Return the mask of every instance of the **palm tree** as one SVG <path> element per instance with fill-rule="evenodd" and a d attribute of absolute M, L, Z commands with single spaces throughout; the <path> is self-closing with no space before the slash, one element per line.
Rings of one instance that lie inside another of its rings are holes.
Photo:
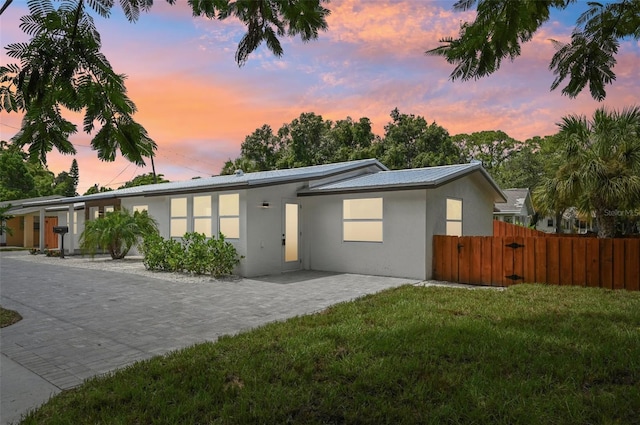
<path fill-rule="evenodd" d="M 616 217 L 640 206 L 640 107 L 635 106 L 618 111 L 609 112 L 605 107 L 596 110 L 591 121 L 583 116 L 573 116 L 564 117 L 559 125 L 560 154 L 565 163 L 558 170 L 553 178 L 559 193 L 567 200 L 571 200 L 580 211 L 586 213 L 594 211 L 597 219 L 599 237 L 614 237 L 616 232 Z"/>
<path fill-rule="evenodd" d="M 147 211 L 139 212 L 137 211 L 132 214 L 127 210 L 123 209 L 108 213 L 103 217 L 90 221 L 85 224 L 85 228 L 80 237 L 80 246 L 83 252 L 89 253 L 93 257 L 99 248 L 108 251 L 112 259 L 120 259 L 124 258 L 131 248 L 139 242 L 141 237 L 147 234 L 157 232 L 157 224 L 155 220 L 148 215 Z"/>

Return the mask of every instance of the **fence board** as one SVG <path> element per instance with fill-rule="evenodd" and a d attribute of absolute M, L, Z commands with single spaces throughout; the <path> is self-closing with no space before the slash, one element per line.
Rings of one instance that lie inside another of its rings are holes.
<path fill-rule="evenodd" d="M 513 249 L 513 274 L 521 277 L 516 280 L 511 280 L 512 284 L 523 283 L 524 281 L 524 244 L 525 241 L 523 236 L 519 236 L 514 238 L 514 242 L 521 246 Z"/>
<path fill-rule="evenodd" d="M 626 266 L 625 273 L 625 288 L 628 290 L 640 290 L 640 266 L 633 267 L 640 264 L 640 239 L 627 239 L 625 242 L 625 260 L 624 262 Z"/>
<path fill-rule="evenodd" d="M 493 263 L 492 250 L 492 237 L 480 237 L 482 244 L 481 248 L 482 256 L 482 276 L 481 280 L 482 284 L 487 285 L 492 285 L 492 267 Z"/>
<path fill-rule="evenodd" d="M 548 282 L 547 271 L 547 253 L 546 246 L 547 239 L 542 238 L 536 240 L 536 271 L 535 282 L 541 283 Z"/>
<path fill-rule="evenodd" d="M 572 255 L 572 279 L 570 284 L 577 286 L 586 286 L 586 239 L 573 238 Z"/>
<path fill-rule="evenodd" d="M 462 283 L 471 283 L 470 279 L 471 255 L 471 248 L 470 237 L 460 237 L 458 240 L 458 257 L 459 261 L 458 266 L 459 281 Z"/>
<path fill-rule="evenodd" d="M 492 240 L 492 286 L 505 286 L 504 278 L 503 273 L 503 243 L 504 238 L 500 237 L 494 237 Z"/>
<path fill-rule="evenodd" d="M 523 282 L 536 282 L 536 278 L 535 274 L 536 270 L 536 238 L 532 237 L 525 237 L 524 242 L 523 255 L 524 261 Z"/>
<path fill-rule="evenodd" d="M 600 251 L 599 249 L 600 245 L 598 239 L 585 239 L 586 247 L 586 258 L 585 262 L 586 270 L 586 284 L 590 287 L 597 287 L 601 286 L 600 269 Z"/>
<path fill-rule="evenodd" d="M 469 279 L 470 283 L 475 284 L 482 284 L 482 238 L 472 237 L 469 240 L 470 260 Z"/>
<path fill-rule="evenodd" d="M 622 239 L 613 239 L 613 289 L 624 289 L 625 285 L 624 283 L 625 275 L 625 241 Z"/>
<path fill-rule="evenodd" d="M 599 239 L 600 247 L 600 286 L 609 289 L 613 289 L 612 283 L 613 275 L 613 241 L 610 239 Z"/>
<path fill-rule="evenodd" d="M 560 282 L 560 263 L 559 238 L 547 238 L 546 242 L 547 246 L 547 279 L 546 283 L 554 284 L 558 285 Z"/>
<path fill-rule="evenodd" d="M 572 259 L 572 238 L 559 238 L 559 253 L 560 257 L 559 266 L 559 273 L 557 284 L 566 284 L 572 282 L 572 272 L 573 268 Z"/>

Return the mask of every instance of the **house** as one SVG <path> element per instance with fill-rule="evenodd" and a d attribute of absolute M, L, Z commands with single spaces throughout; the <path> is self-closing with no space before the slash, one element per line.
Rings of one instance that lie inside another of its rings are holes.
<path fill-rule="evenodd" d="M 493 215 L 496 220 L 527 227 L 531 225 L 535 213 L 530 192 L 528 188 L 504 189 L 503 192 L 506 196 L 506 202 L 499 202 L 494 205 L 494 211 Z"/>
<path fill-rule="evenodd" d="M 59 195 L 53 195 L 44 197 L 5 201 L 0 202 L 0 206 L 5 207 L 9 205 L 12 207 L 5 213 L 14 217 L 6 221 L 6 225 L 11 229 L 11 234 L 4 234 L 0 235 L 0 243 L 2 246 L 23 247 L 30 248 L 39 247 L 40 229 L 44 228 L 43 236 L 47 236 L 44 240 L 44 248 L 57 248 L 57 238 L 52 233 L 53 226 L 57 225 L 57 213 L 46 209 L 44 214 L 41 218 L 40 214 L 41 208 L 37 207 L 26 207 L 25 205 L 36 201 L 41 202 L 63 198 Z"/>
<path fill-rule="evenodd" d="M 375 159 L 361 160 L 291 169 L 244 173 L 240 170 L 230 175 L 136 187 L 72 198 L 30 202 L 27 207 L 39 207 L 43 211 L 53 208 L 64 208 L 58 214 L 58 222 L 69 227 L 64 246 L 74 252 L 82 222 L 75 212 L 78 205 L 83 203 L 84 220 L 91 220 L 113 209 L 146 210 L 156 219 L 163 237 L 179 238 L 186 232 L 194 231 L 214 236 L 221 231 L 243 257 L 236 271 L 240 276 L 250 277 L 303 269 L 427 279 L 432 275 L 432 238 L 437 234 L 472 235 L 492 235 L 493 203 L 506 200 L 499 188 L 479 163 L 391 171 Z"/>
<path fill-rule="evenodd" d="M 580 213 L 576 207 L 571 207 L 564 211 L 560 219 L 559 225 L 561 230 L 560 233 L 575 234 L 584 234 L 595 231 L 595 213 L 585 214 Z M 556 233 L 556 228 L 557 224 L 554 216 L 549 215 L 540 219 L 536 225 L 536 229 L 548 233 Z"/>

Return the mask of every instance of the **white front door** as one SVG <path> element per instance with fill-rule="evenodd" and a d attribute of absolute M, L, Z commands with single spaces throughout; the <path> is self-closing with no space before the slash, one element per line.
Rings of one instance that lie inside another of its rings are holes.
<path fill-rule="evenodd" d="M 285 200 L 283 203 L 283 210 L 282 243 L 283 267 L 283 271 L 299 270 L 301 263 L 299 254 L 300 240 L 299 217 L 300 207 L 297 201 L 293 200 Z"/>

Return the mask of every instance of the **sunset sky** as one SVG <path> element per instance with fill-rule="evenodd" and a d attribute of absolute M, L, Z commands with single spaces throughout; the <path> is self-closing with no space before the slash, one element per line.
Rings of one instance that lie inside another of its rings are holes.
<path fill-rule="evenodd" d="M 419 115 L 446 128 L 451 135 L 486 130 L 502 130 L 518 140 L 555 133 L 560 117 L 570 114 L 591 114 L 599 105 L 618 109 L 640 103 L 640 42 L 623 39 L 615 68 L 617 82 L 607 88 L 608 95 L 605 103 L 592 100 L 587 90 L 575 100 L 549 90 L 553 77 L 547 66 L 555 50 L 549 39 L 568 41 L 576 16 L 588 6 L 582 1 L 562 13 L 554 12 L 551 19 L 523 49 L 523 55 L 513 63 L 505 62 L 497 74 L 479 81 L 451 82 L 448 78 L 452 68 L 443 58 L 424 55 L 424 51 L 437 46 L 441 37 L 457 35 L 460 23 L 473 15 L 452 12 L 453 1 L 399 0 L 393 1 L 333 0 L 327 6 L 332 12 L 328 19 L 329 30 L 311 43 L 288 39 L 283 40 L 284 56 L 277 58 L 263 48 L 251 56 L 247 64 L 239 68 L 233 60 L 236 48 L 245 28 L 235 21 L 223 22 L 192 17 L 188 6 L 169 6 L 158 0 L 151 12 L 143 15 L 137 24 L 129 24 L 117 6 L 111 19 L 95 18 L 103 40 L 103 50 L 116 72 L 126 74 L 129 95 L 139 108 L 136 117 L 158 144 L 156 170 L 172 181 L 218 174 L 225 160 L 238 157 L 243 138 L 267 123 L 275 130 L 305 112 L 313 112 L 331 120 L 366 117 L 372 120 L 375 133 L 382 136 L 391 111 L 396 107 L 403 113 Z M 111 163 L 100 162 L 89 146 L 90 137 L 82 132 L 82 120 L 69 114 L 80 130 L 72 139 L 76 147 L 80 173 L 79 194 L 96 183 L 114 188 L 140 174 L 152 171 L 151 167 L 139 168 L 121 158 Z M 28 39 L 19 29 L 19 17 L 27 13 L 26 0 L 15 0 L 0 19 L 1 46 Z M 21 115 L 0 113 L 0 140 L 8 140 L 18 131 Z M 73 157 L 52 153 L 48 157 L 48 168 L 55 173 L 69 169 Z M 2 64 L 12 63 L 2 50 Z"/>

